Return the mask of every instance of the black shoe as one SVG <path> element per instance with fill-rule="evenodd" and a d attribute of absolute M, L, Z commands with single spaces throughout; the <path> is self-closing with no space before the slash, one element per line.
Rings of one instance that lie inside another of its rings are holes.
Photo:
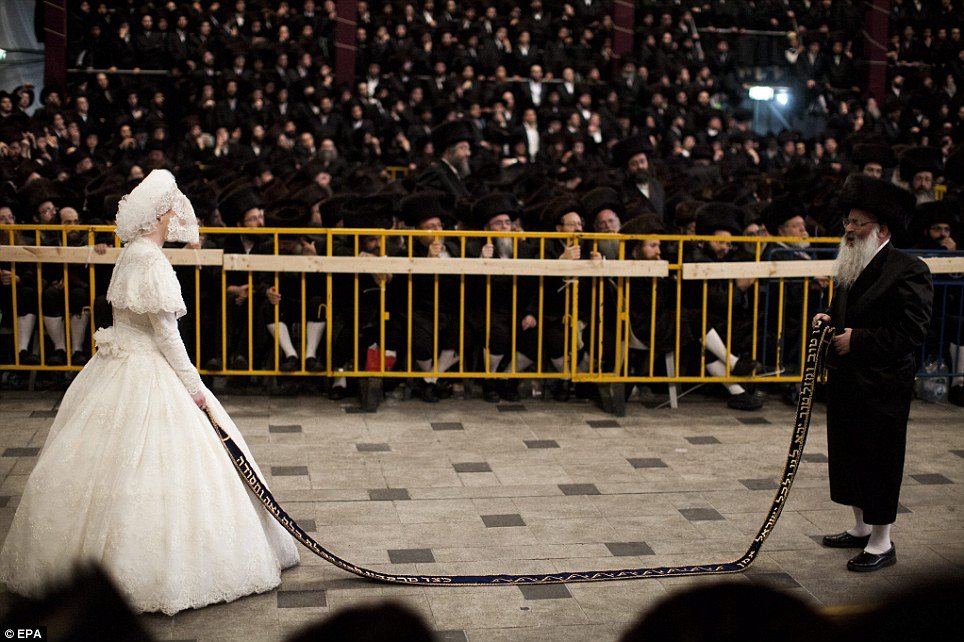
<path fill-rule="evenodd" d="M 421 389 L 421 397 L 423 401 L 431 403 L 437 403 L 441 400 L 438 394 L 438 388 L 436 384 L 425 383 Z"/>
<path fill-rule="evenodd" d="M 824 536 L 822 540 L 823 546 L 833 548 L 863 548 L 869 543 L 869 535 L 860 537 L 853 535 L 846 531 L 838 534 Z"/>
<path fill-rule="evenodd" d="M 305 361 L 305 369 L 310 372 L 319 372 L 325 370 L 325 364 L 315 357 L 307 357 Z"/>
<path fill-rule="evenodd" d="M 349 395 L 348 391 L 346 386 L 334 386 L 328 391 L 328 396 L 329 400 L 335 401 L 339 401 L 348 397 Z"/>
<path fill-rule="evenodd" d="M 296 371 L 299 365 L 299 361 L 297 356 L 289 356 L 284 359 L 279 366 L 279 370 L 283 372 L 289 372 Z"/>
<path fill-rule="evenodd" d="M 747 392 L 744 392 L 737 395 L 731 395 L 727 401 L 727 406 L 732 409 L 751 411 L 759 410 L 763 405 L 763 400 Z"/>
<path fill-rule="evenodd" d="M 50 355 L 47 359 L 46 365 L 51 366 L 62 366 L 66 364 L 67 358 L 66 351 L 61 349 L 55 349 Z"/>
<path fill-rule="evenodd" d="M 952 386 L 948 392 L 948 399 L 949 403 L 959 406 L 964 406 L 964 385 L 960 385 L 956 386 Z"/>
<path fill-rule="evenodd" d="M 763 368 L 761 362 L 747 358 L 740 358 L 737 362 L 731 369 L 731 376 L 746 376 L 757 373 L 762 372 Z"/>
<path fill-rule="evenodd" d="M 19 354 L 19 359 L 20 365 L 40 365 L 40 360 L 37 356 L 32 353 L 25 350 L 21 350 Z"/>
<path fill-rule="evenodd" d="M 554 400 L 558 402 L 567 402 L 570 398 L 570 394 L 569 381 L 565 380 L 558 380 L 554 385 L 552 393 Z"/>
<path fill-rule="evenodd" d="M 82 366 L 86 364 L 88 360 L 88 358 L 84 352 L 80 351 L 76 351 L 72 353 L 71 361 L 72 365 L 77 365 Z"/>
<path fill-rule="evenodd" d="M 243 355 L 235 355 L 231 360 L 230 366 L 232 370 L 248 370 L 249 366 L 248 361 Z"/>
<path fill-rule="evenodd" d="M 448 382 L 443 381 L 435 384 L 436 392 L 438 399 L 450 399 L 453 395 L 453 388 L 452 384 Z"/>
<path fill-rule="evenodd" d="M 847 569 L 854 572 L 872 572 L 896 564 L 896 557 L 895 546 L 892 544 L 889 550 L 881 554 L 875 554 L 864 551 L 848 561 L 847 565 Z"/>
<path fill-rule="evenodd" d="M 218 357 L 214 357 L 205 362 L 205 369 L 212 371 L 221 371 L 223 368 L 222 360 Z"/>
<path fill-rule="evenodd" d="M 497 381 L 485 380 L 482 385 L 483 399 L 487 402 L 494 403 L 498 403 L 501 399 L 500 395 L 497 389 Z"/>
<path fill-rule="evenodd" d="M 518 390 L 519 382 L 514 380 L 506 380 L 500 394 L 501 398 L 507 402 L 516 403 L 520 402 L 521 398 Z"/>
<path fill-rule="evenodd" d="M 798 386 L 794 384 L 792 384 L 786 388 L 782 396 L 783 402 L 792 407 L 796 407 L 798 405 L 800 394 L 800 390 Z"/>

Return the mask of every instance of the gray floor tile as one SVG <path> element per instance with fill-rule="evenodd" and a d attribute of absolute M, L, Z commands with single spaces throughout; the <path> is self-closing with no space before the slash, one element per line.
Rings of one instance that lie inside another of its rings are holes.
<path fill-rule="evenodd" d="M 737 419 L 741 424 L 746 425 L 768 425 L 772 423 L 769 420 L 763 417 L 738 417 Z"/>
<path fill-rule="evenodd" d="M 434 422 L 430 425 L 434 431 L 439 431 L 464 430 L 463 424 L 459 422 Z"/>
<path fill-rule="evenodd" d="M 559 487 L 563 494 L 568 496 L 577 495 L 599 495 L 601 494 L 598 488 L 593 484 L 560 484 Z"/>
<path fill-rule="evenodd" d="M 898 504 L 897 511 L 898 514 L 910 514 L 914 512 L 902 504 Z"/>
<path fill-rule="evenodd" d="M 714 436 L 693 436 L 692 437 L 688 437 L 684 438 L 691 444 L 696 445 L 702 445 L 717 444 L 722 443 Z"/>
<path fill-rule="evenodd" d="M 527 410 L 526 406 L 522 404 L 500 404 L 496 406 L 499 412 L 526 412 Z"/>
<path fill-rule="evenodd" d="M 622 557 L 646 555 L 655 555 L 654 551 L 649 545 L 644 542 L 610 542 L 605 545 L 612 555 L 616 557 Z"/>
<path fill-rule="evenodd" d="M 690 508 L 688 509 L 679 509 L 679 511 L 688 521 L 716 521 L 725 519 L 720 513 L 714 509 L 710 508 Z"/>
<path fill-rule="evenodd" d="M 269 425 L 269 433 L 302 433 L 302 426 L 295 424 L 288 424 L 286 425 Z"/>
<path fill-rule="evenodd" d="M 376 489 L 370 489 L 368 492 L 370 499 L 374 501 L 393 501 L 410 500 L 411 498 L 408 490 L 404 488 L 380 488 Z"/>
<path fill-rule="evenodd" d="M 10 498 L 9 496 L 0 496 L 0 508 L 4 508 L 8 505 Z"/>
<path fill-rule="evenodd" d="M 356 448 L 358 452 L 390 452 L 392 447 L 387 443 L 357 443 Z"/>
<path fill-rule="evenodd" d="M 636 469 L 651 468 L 665 468 L 669 466 L 660 458 L 630 458 L 626 460 Z"/>
<path fill-rule="evenodd" d="M 317 527 L 315 519 L 304 519 L 302 520 L 298 520 L 298 523 L 304 531 L 311 533 L 312 532 L 317 532 Z"/>
<path fill-rule="evenodd" d="M 573 598 L 565 584 L 547 584 L 543 585 L 523 585 L 518 587 L 526 600 L 543 600 L 562 599 Z"/>
<path fill-rule="evenodd" d="M 15 447 L 13 448 L 8 448 L 4 450 L 2 456 L 5 457 L 33 457 L 38 455 L 41 449 L 37 447 L 28 448 L 24 447 Z"/>
<path fill-rule="evenodd" d="M 51 418 L 56 417 L 58 410 L 36 410 L 31 412 L 30 417 L 33 418 Z"/>
<path fill-rule="evenodd" d="M 919 483 L 925 485 L 935 485 L 952 484 L 955 482 L 940 474 L 912 474 L 909 476 Z"/>
<path fill-rule="evenodd" d="M 809 463 L 828 463 L 828 455 L 821 453 L 804 453 L 801 458 L 801 461 Z"/>
<path fill-rule="evenodd" d="M 465 632 L 462 630 L 446 630 L 436 632 L 435 637 L 438 642 L 467 642 L 467 638 Z"/>
<path fill-rule="evenodd" d="M 271 475 L 275 477 L 290 476 L 303 476 L 308 475 L 308 466 L 271 466 Z"/>
<path fill-rule="evenodd" d="M 755 583 L 759 583 L 777 589 L 787 589 L 798 588 L 801 586 L 792 576 L 785 572 L 747 572 L 747 577 Z"/>
<path fill-rule="evenodd" d="M 453 466 L 454 470 L 458 473 L 472 473 L 493 472 L 489 464 L 485 462 L 464 462 L 462 463 L 454 463 Z"/>
<path fill-rule="evenodd" d="M 391 549 L 387 551 L 390 561 L 394 564 L 417 563 L 435 563 L 436 559 L 431 549 L 425 548 L 416 548 L 412 549 Z"/>
<path fill-rule="evenodd" d="M 964 449 L 956 449 L 948 451 L 955 455 L 959 457 L 964 458 Z"/>
<path fill-rule="evenodd" d="M 523 526 L 526 525 L 520 514 L 495 514 L 493 515 L 482 515 L 481 518 L 484 524 L 488 528 L 511 527 Z"/>
<path fill-rule="evenodd" d="M 277 593 L 277 608 L 292 608 L 323 607 L 327 607 L 327 596 L 325 590 L 295 590 L 289 591 L 279 590 Z"/>
<path fill-rule="evenodd" d="M 376 410 L 368 410 L 364 408 L 356 406 L 348 406 L 343 409 L 345 414 L 375 414 Z"/>
<path fill-rule="evenodd" d="M 587 423 L 591 428 L 619 428 L 621 427 L 618 421 L 606 419 L 607 420 L 588 420 Z"/>
<path fill-rule="evenodd" d="M 524 442 L 527 448 L 533 449 L 560 448 L 559 444 L 554 440 L 525 440 Z"/>
<path fill-rule="evenodd" d="M 778 488 L 777 482 L 771 479 L 742 479 L 738 481 L 749 490 L 769 490 Z"/>

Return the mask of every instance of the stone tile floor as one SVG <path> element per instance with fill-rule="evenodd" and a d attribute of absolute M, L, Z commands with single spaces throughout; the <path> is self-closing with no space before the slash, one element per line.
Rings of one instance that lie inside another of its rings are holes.
<path fill-rule="evenodd" d="M 317 397 L 220 396 L 243 432 L 280 503 L 322 544 L 356 564 L 394 573 L 517 573 L 657 566 L 728 561 L 741 555 L 760 525 L 784 466 L 793 410 L 773 400 L 757 415 L 738 414 L 716 400 L 687 397 L 678 410 L 653 410 L 631 403 L 626 417 L 615 420 L 586 402 L 556 403 L 530 399 L 510 413 L 478 400 L 449 400 L 436 405 L 390 399 L 374 414 L 357 413 L 352 405 Z M 957 407 L 915 403 L 912 410 L 900 516 L 894 531 L 899 564 L 871 575 L 853 574 L 844 569 L 851 552 L 821 548 L 819 536 L 849 527 L 850 512 L 828 500 L 824 407 L 818 404 L 804 459 L 784 513 L 758 559 L 745 574 L 710 578 L 666 578 L 602 583 L 520 587 L 419 588 L 374 584 L 350 575 L 303 551 L 300 566 L 285 572 L 276 591 L 173 616 L 143 615 L 142 622 L 160 640 L 279 640 L 308 623 L 350 606 L 393 599 L 421 613 L 443 640 L 615 640 L 635 618 L 668 594 L 710 581 L 764 583 L 821 606 L 864 604 L 933 577 L 964 576 L 964 413 Z M 0 405 L 0 534 L 5 534 L 56 409 L 59 393 L 4 392 Z"/>

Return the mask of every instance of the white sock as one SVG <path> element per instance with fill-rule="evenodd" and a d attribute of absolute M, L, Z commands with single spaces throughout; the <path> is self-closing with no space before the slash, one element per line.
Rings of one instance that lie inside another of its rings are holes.
<path fill-rule="evenodd" d="M 552 358 L 550 361 L 553 367 L 559 372 L 564 372 L 566 364 L 564 356 L 557 358 Z"/>
<path fill-rule="evenodd" d="M 346 377 L 340 376 L 333 379 L 332 387 L 340 387 L 347 388 L 347 381 Z M 338 368 L 337 371 L 343 371 L 343 368 Z"/>
<path fill-rule="evenodd" d="M 454 350 L 446 349 L 448 350 L 442 350 L 439 356 L 438 363 L 438 372 L 447 372 L 451 366 L 458 362 L 459 358 Z"/>
<path fill-rule="evenodd" d="M 62 350 L 66 350 L 66 345 L 65 322 L 63 317 L 53 317 L 44 315 L 43 320 L 45 329 L 53 344 L 55 349 Z"/>
<path fill-rule="evenodd" d="M 533 360 L 521 353 L 517 352 L 516 355 L 516 367 L 515 372 L 521 372 L 525 371 L 528 367 L 532 365 Z"/>
<path fill-rule="evenodd" d="M 420 370 L 428 372 L 428 371 L 432 371 L 433 365 L 433 359 L 425 359 L 423 360 L 416 360 L 416 364 Z M 437 382 L 437 377 L 424 377 L 424 381 L 427 383 L 433 384 Z"/>
<path fill-rule="evenodd" d="M 37 315 L 32 313 L 24 315 L 18 317 L 19 350 L 24 351 L 28 350 L 36 324 Z"/>
<path fill-rule="evenodd" d="M 856 537 L 861 537 L 868 536 L 871 532 L 872 529 L 870 525 L 866 524 L 863 519 L 863 510 L 855 506 L 852 508 L 854 516 L 855 524 L 853 528 L 846 531 L 850 534 Z"/>
<path fill-rule="evenodd" d="M 717 360 L 706 364 L 706 369 L 713 377 L 721 377 L 725 376 L 725 366 L 721 361 Z M 731 396 L 732 395 L 738 395 L 744 393 L 745 389 L 738 384 L 732 383 L 730 384 L 723 384 Z"/>
<path fill-rule="evenodd" d="M 268 331 L 273 337 L 277 336 L 280 348 L 284 353 L 286 357 L 290 357 L 297 356 L 297 353 L 292 343 L 287 325 L 283 322 L 277 325 L 280 327 L 276 336 L 275 331 L 275 324 L 271 323 L 267 324 Z"/>
<path fill-rule="evenodd" d="M 86 341 L 89 318 L 89 312 L 85 311 L 79 315 L 71 315 L 70 333 L 71 337 L 71 349 L 75 352 L 83 350 Z"/>
<path fill-rule="evenodd" d="M 884 525 L 871 525 L 870 538 L 867 545 L 864 550 L 869 553 L 879 555 L 885 553 L 890 549 L 892 545 L 890 537 L 890 533 L 892 524 Z"/>
<path fill-rule="evenodd" d="M 580 361 L 577 366 L 577 372 L 588 372 L 589 368 L 589 357 L 588 353 L 584 353 Z"/>
<path fill-rule="evenodd" d="M 326 326 L 326 322 L 307 321 L 306 344 L 306 357 L 316 357 L 316 353 Z"/>
<path fill-rule="evenodd" d="M 711 328 L 704 338 L 704 348 L 719 359 L 724 361 L 728 360 L 731 368 L 737 363 L 738 357 L 728 353 L 724 343 L 715 329 Z"/>
<path fill-rule="evenodd" d="M 504 355 L 500 354 L 498 355 L 494 355 L 490 354 L 488 359 L 489 363 L 489 372 L 497 372 L 500 364 Z"/>
<path fill-rule="evenodd" d="M 960 346 L 950 342 L 950 372 L 960 372 L 962 367 L 964 367 L 964 346 Z M 954 386 L 964 385 L 964 377 L 960 376 L 952 377 L 951 385 Z"/>

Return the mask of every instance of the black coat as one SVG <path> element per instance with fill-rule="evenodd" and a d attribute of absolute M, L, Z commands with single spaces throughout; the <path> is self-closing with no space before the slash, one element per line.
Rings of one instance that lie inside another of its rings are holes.
<path fill-rule="evenodd" d="M 915 355 L 926 338 L 932 307 L 933 289 L 930 271 L 920 259 L 909 256 L 888 244 L 879 252 L 849 289 L 839 288 L 831 303 L 830 320 L 840 333 L 844 328 L 852 328 L 849 354 L 840 356 L 831 349 L 828 361 L 828 438 L 830 489 L 833 502 L 863 508 L 865 523 L 886 525 L 895 521 L 903 467 L 907 425 L 916 367 Z"/>
<path fill-rule="evenodd" d="M 430 190 L 442 191 L 457 197 L 468 197 L 470 193 L 462 179 L 443 161 L 437 161 L 420 173 L 416 180 L 417 191 Z"/>

